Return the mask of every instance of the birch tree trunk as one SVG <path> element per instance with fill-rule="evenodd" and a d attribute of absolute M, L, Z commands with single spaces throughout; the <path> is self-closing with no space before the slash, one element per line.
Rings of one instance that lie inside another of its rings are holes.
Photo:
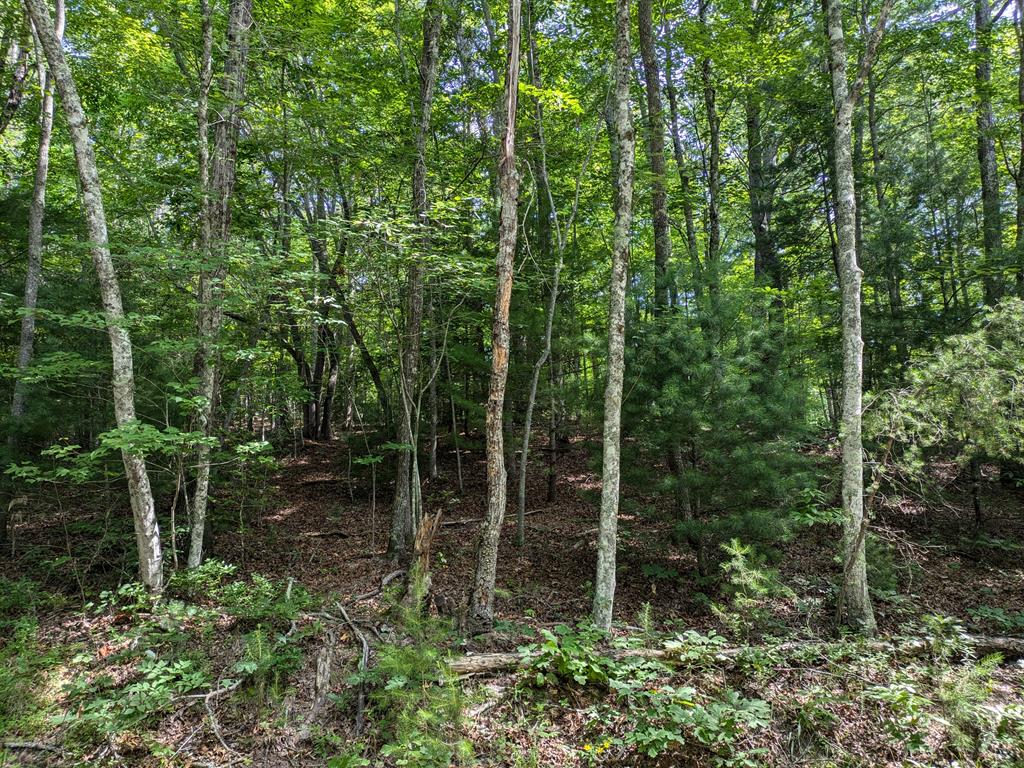
<path fill-rule="evenodd" d="M 635 140 L 630 107 L 631 52 L 630 47 L 630 0 L 616 0 L 615 72 L 614 95 L 614 133 L 617 150 L 615 212 L 610 283 L 608 369 L 604 403 L 604 413 L 601 502 L 597 548 L 597 562 L 592 619 L 597 627 L 608 630 L 612 621 L 616 580 L 617 517 L 619 508 L 621 410 L 624 373 L 625 294 L 629 254 L 633 189 Z"/>
<path fill-rule="evenodd" d="M 107 226 L 98 171 L 85 116 L 73 77 L 65 57 L 45 0 L 25 0 L 26 7 L 46 57 L 49 70 L 54 80 L 73 145 L 81 190 L 82 206 L 91 243 L 92 259 L 97 275 L 111 349 L 113 367 L 112 388 L 116 423 L 119 428 L 128 429 L 135 423 L 133 352 L 122 303 L 120 287 L 108 244 Z M 122 455 L 126 473 L 139 558 L 140 579 L 153 593 L 162 591 L 162 554 L 160 536 L 146 464 L 142 456 L 124 449 Z"/>
<path fill-rule="evenodd" d="M 866 635 L 875 632 L 875 621 L 868 589 L 866 570 L 862 441 L 861 436 L 863 365 L 863 345 L 861 329 L 861 290 L 862 272 L 857 262 L 855 238 L 856 201 L 852 149 L 852 120 L 855 96 L 850 92 L 846 69 L 846 49 L 840 0 L 825 0 L 825 9 L 834 112 L 834 172 L 837 202 L 836 227 L 839 278 L 842 300 L 843 371 L 843 392 L 841 428 L 843 521 L 843 568 L 840 601 L 846 622 Z"/>
<path fill-rule="evenodd" d="M 7 438 L 9 458 L 13 461 L 17 458 L 21 423 L 26 413 L 26 387 L 23 380 L 33 357 L 36 321 L 35 313 L 42 273 L 43 241 L 43 228 L 45 201 L 54 110 L 53 83 L 45 65 L 45 58 L 40 50 L 37 63 L 38 77 L 41 89 L 41 97 L 36 168 L 28 221 L 28 260 L 26 272 L 24 296 L 24 314 L 21 322 L 17 362 L 18 375 L 15 381 L 11 407 L 11 427 Z M 0 547 L 6 546 L 8 538 L 8 499 L 5 493 L 0 493 Z M 64 0 L 55 0 L 55 35 L 62 40 L 64 27 Z"/>
<path fill-rule="evenodd" d="M 421 260 L 417 258 L 408 269 L 406 332 L 401 358 L 399 382 L 400 409 L 398 415 L 398 442 L 409 448 L 398 453 L 389 547 L 389 557 L 402 561 L 410 556 L 421 511 L 416 439 L 419 420 L 419 368 L 424 296 L 424 272 Z M 439 43 L 442 15 L 438 0 L 426 0 L 423 19 L 423 44 L 419 66 L 420 87 L 418 109 L 414 108 L 415 146 L 416 154 L 413 171 L 413 212 L 418 224 L 425 229 L 428 223 L 429 203 L 427 188 L 426 144 L 430 129 L 434 89 L 439 61 Z M 428 242 L 425 236 L 422 241 L 425 246 Z"/>
<path fill-rule="evenodd" d="M 24 418 L 26 410 L 26 392 L 22 379 L 33 357 L 36 319 L 35 314 L 42 271 L 43 241 L 43 225 L 45 209 L 45 200 L 54 112 L 53 80 L 44 64 L 44 57 L 40 55 L 37 67 L 42 94 L 41 98 L 36 168 L 28 222 L 28 261 L 25 284 L 24 301 L 25 313 L 22 318 L 17 362 L 18 376 L 15 386 L 11 409 L 12 423 L 16 425 Z M 55 34 L 59 42 L 63 38 L 65 14 L 64 0 L 55 0 Z M 8 439 L 13 448 L 17 435 L 13 429 Z"/>
<path fill-rule="evenodd" d="M 521 0 L 510 0 L 508 14 L 508 40 L 507 63 L 504 93 L 504 129 L 498 171 L 500 210 L 496 294 L 493 312 L 491 357 L 492 363 L 485 422 L 487 463 L 487 510 L 477 547 L 474 579 L 467 616 L 469 630 L 473 632 L 488 631 L 494 624 L 494 594 L 499 541 L 506 508 L 507 482 L 504 453 L 503 411 L 509 362 L 509 315 L 518 225 L 518 202 L 519 180 L 515 164 L 515 135 L 520 66 Z"/>
<path fill-rule="evenodd" d="M 664 137 L 665 127 L 661 96 L 661 78 L 656 53 L 652 14 L 652 0 L 638 0 L 637 6 L 638 28 L 638 40 L 643 66 L 647 107 L 647 151 L 651 172 L 651 202 L 653 219 L 655 264 L 655 294 L 654 311 L 656 315 L 662 313 L 670 304 L 670 297 L 675 293 L 668 270 L 672 252 L 671 237 L 667 203 Z"/>
<path fill-rule="evenodd" d="M 222 302 L 223 286 L 228 270 L 227 246 L 230 232 L 230 203 L 235 180 L 235 168 L 241 111 L 244 98 L 250 27 L 252 23 L 252 0 L 232 0 L 229 8 L 227 47 L 212 157 L 209 161 L 208 184 L 203 166 L 208 128 L 208 114 L 204 91 L 208 92 L 213 60 L 204 58 L 212 49 L 212 24 L 208 0 L 200 0 L 203 17 L 203 61 L 200 88 L 200 104 L 197 110 L 200 150 L 200 182 L 203 186 L 204 219 L 202 229 L 201 258 L 203 263 L 199 279 L 199 342 L 195 368 L 200 384 L 199 428 L 207 438 L 211 437 L 213 421 L 212 415 L 217 393 L 217 342 L 223 320 Z M 209 491 L 211 445 L 204 441 L 197 450 L 197 473 L 192 515 L 188 567 L 193 569 L 202 563 Z"/>

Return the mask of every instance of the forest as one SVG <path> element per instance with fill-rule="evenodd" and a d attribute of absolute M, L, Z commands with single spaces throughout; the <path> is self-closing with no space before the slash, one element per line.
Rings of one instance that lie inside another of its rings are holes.
<path fill-rule="evenodd" d="M 533 767 L 1024 767 L 1024 0 L 193 0 L 0 0 L 0 766 Z"/>

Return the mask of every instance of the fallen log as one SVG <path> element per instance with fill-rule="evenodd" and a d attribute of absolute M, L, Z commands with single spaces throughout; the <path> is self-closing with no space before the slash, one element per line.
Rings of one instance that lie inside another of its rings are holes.
<path fill-rule="evenodd" d="M 449 661 L 449 669 L 458 676 L 493 674 L 515 670 L 528 666 L 532 657 L 518 653 L 496 652 L 492 653 L 469 654 Z M 979 636 L 968 635 L 964 639 L 967 646 L 978 656 L 1000 653 L 1006 659 L 1024 657 L 1024 638 Z M 679 650 L 663 648 L 624 648 L 612 650 L 603 655 L 612 660 L 620 660 L 628 658 L 645 658 L 665 661 L 678 659 Z M 902 656 L 919 656 L 928 652 L 932 646 L 927 639 L 916 639 L 911 641 L 898 644 L 891 641 L 875 641 L 868 644 L 867 649 L 875 651 L 889 651 Z M 722 647 L 708 650 L 717 658 L 725 662 L 736 658 L 749 647 Z M 800 649 L 828 644 L 818 641 L 784 643 L 771 649 L 785 654 Z"/>

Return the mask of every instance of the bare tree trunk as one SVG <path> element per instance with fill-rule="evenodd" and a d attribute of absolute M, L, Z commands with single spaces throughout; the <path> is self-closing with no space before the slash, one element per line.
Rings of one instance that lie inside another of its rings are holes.
<path fill-rule="evenodd" d="M 439 419 L 438 410 L 437 377 L 436 372 L 438 368 L 435 299 L 433 289 L 429 299 L 430 339 L 429 370 L 432 372 L 428 389 L 429 430 L 428 441 L 428 475 L 431 480 L 437 479 L 439 475 L 438 464 L 438 427 Z"/>
<path fill-rule="evenodd" d="M 612 622 L 616 580 L 617 519 L 619 506 L 621 409 L 624 373 L 625 295 L 629 255 L 633 189 L 635 140 L 630 108 L 631 51 L 630 46 L 630 0 L 616 0 L 615 71 L 614 96 L 614 133 L 617 150 L 615 209 L 610 287 L 608 369 L 604 403 L 604 413 L 601 502 L 597 548 L 597 562 L 592 619 L 597 627 L 608 630 Z"/>
<path fill-rule="evenodd" d="M 993 305 L 999 301 L 1003 292 L 1001 265 L 1002 232 L 999 182 L 995 143 L 995 122 L 992 101 L 992 15 L 989 0 L 975 0 L 975 80 L 977 140 L 977 152 L 981 179 L 984 263 L 983 286 L 986 305 Z"/>
<path fill-rule="evenodd" d="M 886 284 L 889 301 L 889 306 L 899 367 L 902 371 L 909 364 L 909 352 L 906 337 L 902 293 L 902 278 L 899 257 L 894 251 L 888 227 L 884 227 L 881 234 L 883 255 L 886 272 Z M 868 111 L 867 109 L 872 168 L 876 205 L 883 224 L 888 223 L 889 213 L 882 177 L 882 155 L 879 136 L 876 86 L 874 77 L 869 73 L 867 77 Z"/>
<path fill-rule="evenodd" d="M 663 312 L 670 304 L 670 298 L 675 292 L 668 269 L 672 251 L 667 202 L 664 139 L 665 127 L 661 96 L 661 79 L 656 53 L 652 14 L 652 0 L 638 0 L 637 6 L 638 28 L 638 39 L 644 74 L 647 109 L 647 151 L 651 172 L 651 201 L 653 218 L 655 263 L 655 295 L 654 310 L 656 314 Z"/>
<path fill-rule="evenodd" d="M 1016 204 L 1016 287 L 1018 296 L 1024 300 L 1024 0 L 1015 0 L 1015 25 L 1018 47 L 1018 99 L 1019 149 L 1017 171 L 1015 182 L 1017 199 Z"/>
<path fill-rule="evenodd" d="M 409 447 L 398 455 L 388 555 L 393 559 L 404 560 L 410 556 L 421 513 L 416 437 L 419 420 L 419 363 L 423 312 L 424 272 L 421 260 L 416 259 L 408 271 L 406 333 L 402 352 L 399 385 L 401 407 L 398 414 L 398 442 Z M 414 107 L 415 147 L 416 155 L 413 171 L 413 210 L 418 225 L 426 229 L 428 225 L 429 205 L 427 186 L 426 144 L 430 129 L 434 89 L 439 61 L 439 43 L 442 15 L 439 0 L 426 0 L 423 19 L 423 44 L 419 66 L 419 94 L 418 111 Z M 422 243 L 428 243 L 425 235 Z"/>
<path fill-rule="evenodd" d="M 503 411 L 509 362 L 509 315 L 518 226 L 518 201 L 519 179 L 515 164 L 515 135 L 520 66 L 521 0 L 510 0 L 508 14 L 508 44 L 504 99 L 504 128 L 498 172 L 500 210 L 496 292 L 493 314 L 491 355 L 492 363 L 486 414 L 487 482 L 487 510 L 477 547 L 474 579 L 467 616 L 469 629 L 474 632 L 488 631 L 494 624 L 494 593 L 499 541 L 506 508 L 507 482 L 504 452 Z"/>
<path fill-rule="evenodd" d="M 2 52 L 4 56 L 13 59 L 14 64 L 7 96 L 0 111 L 0 136 L 4 133 L 22 103 L 24 96 L 24 87 L 29 71 L 29 64 L 30 46 L 27 31 L 23 31 L 10 44 L 8 48 Z"/>
<path fill-rule="evenodd" d="M 209 180 L 202 178 L 205 169 L 200 167 L 200 183 L 204 185 L 204 212 L 202 254 L 203 265 L 199 278 L 199 341 L 196 363 L 201 401 L 198 412 L 199 427 L 208 438 L 212 434 L 213 410 L 217 394 L 217 374 L 216 347 L 223 320 L 222 299 L 228 264 L 227 248 L 230 229 L 230 203 L 236 175 L 235 168 L 241 111 L 244 98 L 250 27 L 252 23 L 252 0 L 231 0 L 227 32 L 227 53 L 221 87 L 222 91 L 215 131 L 214 148 L 209 168 Z M 202 563 L 210 478 L 210 445 L 205 442 L 198 447 L 196 487 L 193 500 L 188 567 L 193 569 Z M 208 0 L 200 0 L 203 17 L 203 56 L 212 51 L 212 23 Z M 208 92 L 212 69 L 212 58 L 203 62 L 200 86 L 200 108 L 205 107 L 204 91 Z M 200 161 L 202 165 L 208 129 L 208 113 L 199 116 Z"/>
<path fill-rule="evenodd" d="M 45 65 L 45 59 L 40 50 L 37 65 L 38 76 L 41 87 L 41 98 L 36 169 L 28 223 L 28 260 L 25 279 L 24 302 L 25 313 L 22 318 L 17 361 L 18 375 L 15 382 L 11 408 L 11 427 L 7 438 L 10 459 L 14 461 L 17 457 L 21 423 L 26 413 L 26 388 L 23 379 L 33 358 L 36 320 L 35 313 L 42 273 L 43 243 L 43 225 L 45 210 L 45 199 L 54 111 L 53 83 Z M 0 547 L 6 546 L 8 534 L 8 499 L 0 493 Z M 62 40 L 64 29 L 64 0 L 55 0 L 55 35 Z"/>
<path fill-rule="evenodd" d="M 837 202 L 836 215 L 839 279 L 842 297 L 843 373 L 842 420 L 841 426 L 843 521 L 843 571 L 839 602 L 841 617 L 854 628 L 866 634 L 873 634 L 876 626 L 868 589 L 866 569 L 862 437 L 863 342 L 861 328 L 861 290 L 862 272 L 858 264 L 855 241 L 856 198 L 852 151 L 852 117 L 857 94 L 883 30 L 891 0 L 887 0 L 879 13 L 876 30 L 865 53 L 857 83 L 852 91 L 847 79 L 846 50 L 840 0 L 824 0 L 829 49 L 834 117 L 834 172 Z"/>
<path fill-rule="evenodd" d="M 670 127 L 674 157 L 680 182 L 680 197 L 683 209 L 688 256 L 694 273 L 694 294 L 698 304 L 702 298 L 702 267 L 699 254 L 691 189 L 690 185 L 691 181 L 687 162 L 683 152 L 679 122 L 679 112 L 671 47 L 666 41 L 665 48 L 666 74 L 666 88 L 670 111 Z"/>
<path fill-rule="evenodd" d="M 73 144 L 81 189 L 82 204 L 91 243 L 92 258 L 97 275 L 111 349 L 113 366 L 112 388 L 116 423 L 120 429 L 129 429 L 136 423 L 132 345 L 124 314 L 119 283 L 108 245 L 107 226 L 100 182 L 86 119 L 77 90 L 48 10 L 46 0 L 26 0 L 26 7 L 45 53 L 50 73 L 54 79 Z M 159 529 L 145 461 L 142 456 L 124 449 L 122 453 L 133 514 L 141 580 L 153 593 L 162 591 L 162 553 Z"/>

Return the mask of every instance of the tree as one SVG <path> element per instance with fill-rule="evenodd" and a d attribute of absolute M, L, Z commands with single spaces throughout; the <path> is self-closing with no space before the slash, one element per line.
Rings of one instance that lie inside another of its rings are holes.
<path fill-rule="evenodd" d="M 473 631 L 489 631 L 494 619 L 494 593 L 499 542 L 506 507 L 507 485 L 504 451 L 503 414 L 509 363 L 509 317 L 518 226 L 518 201 L 519 179 L 516 167 L 515 138 L 520 66 L 521 0 L 510 0 L 508 12 L 508 47 L 504 97 L 504 128 L 498 172 L 500 209 L 496 291 L 491 338 L 491 370 L 486 413 L 487 507 L 477 547 L 474 579 L 469 605 L 468 624 Z"/>
<path fill-rule="evenodd" d="M 655 294 L 654 311 L 661 314 L 670 304 L 670 296 L 674 296 L 675 290 L 668 272 L 672 251 L 667 200 L 664 140 L 665 126 L 662 106 L 660 69 L 657 59 L 652 15 L 652 0 L 637 0 L 638 40 L 643 67 L 647 107 L 647 152 L 651 173 L 651 203 L 653 218 L 655 263 Z"/>
<path fill-rule="evenodd" d="M 613 118 L 615 147 L 617 159 L 615 175 L 615 203 L 609 302 L 607 383 L 605 388 L 602 451 L 602 482 L 597 561 L 592 618 L 597 627 L 608 630 L 612 623 L 616 580 L 617 520 L 619 507 L 621 418 L 624 372 L 625 296 L 630 245 L 634 168 L 634 152 L 635 142 L 630 105 L 631 55 L 630 42 L 630 0 L 617 0 L 615 20 Z"/>
<path fill-rule="evenodd" d="M 858 263 L 855 237 L 856 197 L 852 150 L 852 127 L 854 107 L 884 30 L 892 0 L 885 0 L 879 12 L 854 85 L 848 83 L 846 68 L 846 52 L 841 3 L 837 0 L 825 0 L 825 15 L 833 102 L 834 180 L 836 191 L 836 234 L 838 246 L 838 267 L 842 310 L 843 381 L 841 441 L 842 460 L 843 538 L 843 568 L 838 611 L 851 626 L 866 634 L 873 634 L 876 626 L 867 584 L 865 544 L 867 522 L 864 516 L 864 495 L 862 429 L 863 345 L 861 321 L 861 293 L 862 271 Z"/>
<path fill-rule="evenodd" d="M 389 552 L 393 558 L 403 559 L 409 556 L 421 515 L 420 482 L 417 452 L 417 441 L 419 418 L 419 373 L 424 293 L 424 270 L 421 257 L 414 257 L 408 269 L 407 285 L 406 332 L 400 356 L 399 397 L 401 405 L 398 415 L 398 442 L 404 446 L 398 455 Z M 413 113 L 415 144 L 415 157 L 413 169 L 413 211 L 417 225 L 425 231 L 429 225 L 429 205 L 426 156 L 435 84 L 439 62 L 439 44 L 442 16 L 439 0 L 426 0 L 423 16 L 423 43 L 419 66 L 419 98 Z M 420 243 L 425 247 L 430 240 L 425 234 Z"/>
<path fill-rule="evenodd" d="M 41 97 L 36 165 L 28 225 L 28 263 L 26 272 L 24 294 L 24 312 L 21 323 L 17 362 L 18 378 L 15 384 L 11 407 L 11 427 L 8 437 L 9 454 L 14 457 L 17 453 L 18 430 L 26 412 L 26 387 L 22 380 L 33 358 L 36 324 L 35 313 L 42 274 L 43 248 L 43 228 L 46 191 L 54 113 L 53 83 L 44 63 L 44 57 L 40 54 L 37 68 Z M 65 20 L 64 0 L 55 0 L 55 34 L 60 41 L 63 37 Z M 0 497 L 0 545 L 5 544 L 8 531 L 7 508 L 8 502 Z"/>
<path fill-rule="evenodd" d="M 984 300 L 987 305 L 993 305 L 1001 298 L 1003 290 L 1001 267 L 1002 230 L 1001 215 L 1001 205 L 995 142 L 995 121 L 992 104 L 991 86 L 992 74 L 992 10 L 989 0 L 974 0 L 975 57 L 975 79 L 977 154 L 981 180 L 983 245 L 985 260 L 983 276 Z"/>
<path fill-rule="evenodd" d="M 113 362 L 112 388 L 117 427 L 128 433 L 136 427 L 135 390 L 132 343 L 122 303 L 120 286 L 109 248 L 102 190 L 85 115 L 72 74 L 66 60 L 45 0 L 26 0 L 26 7 L 46 57 L 49 70 L 55 82 L 73 145 L 81 191 L 81 203 L 88 230 L 93 264 L 97 274 Z M 128 444 L 121 450 L 133 514 L 141 580 L 152 592 L 161 592 L 163 585 L 161 540 L 145 458 Z"/>
<path fill-rule="evenodd" d="M 208 131 L 207 96 L 210 83 L 210 63 L 212 24 L 208 0 L 201 0 L 203 48 L 198 115 L 199 135 L 200 182 L 202 190 L 201 258 L 203 262 L 199 277 L 199 347 L 195 366 L 199 384 L 198 418 L 200 429 L 210 439 L 213 422 L 213 410 L 217 394 L 217 376 L 216 347 L 223 320 L 223 285 L 228 273 L 228 246 L 230 231 L 232 192 L 235 184 L 237 147 L 244 96 L 249 43 L 248 35 L 252 20 L 252 0 L 232 0 L 229 9 L 227 33 L 227 51 L 218 104 L 212 159 L 206 160 Z M 192 569 L 202 563 L 210 476 L 210 441 L 200 442 L 197 452 L 196 489 L 194 494 L 188 565 Z"/>

